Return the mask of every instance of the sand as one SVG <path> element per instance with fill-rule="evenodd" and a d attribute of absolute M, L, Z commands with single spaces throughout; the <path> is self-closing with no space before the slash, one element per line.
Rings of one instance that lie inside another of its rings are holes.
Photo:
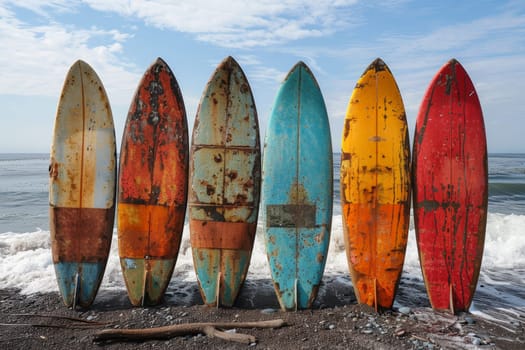
<path fill-rule="evenodd" d="M 124 290 L 113 291 L 101 290 L 91 308 L 72 310 L 63 305 L 58 293 L 34 294 L 26 297 L 15 290 L 0 290 L 0 348 L 5 349 L 243 349 L 251 348 L 264 349 L 525 349 L 524 320 L 518 317 L 514 323 L 501 323 L 464 313 L 456 315 L 432 311 L 425 298 L 411 298 L 411 295 L 421 295 L 420 287 L 403 284 L 401 299 L 404 306 L 378 314 L 371 308 L 356 304 L 354 293 L 345 286 L 337 285 L 341 278 L 327 278 L 312 311 L 281 312 L 269 281 L 247 282 L 234 308 L 214 308 L 203 306 L 197 288 L 190 289 L 190 298 L 177 296 L 177 292 L 170 291 L 163 304 L 153 307 L 132 307 Z M 193 334 L 164 339 L 132 341 L 95 342 L 96 334 L 104 329 L 134 329 L 203 322 L 248 322 L 283 319 L 286 325 L 277 329 L 236 329 L 232 332 L 253 335 L 257 340 L 250 344 L 243 344 L 198 334 Z"/>

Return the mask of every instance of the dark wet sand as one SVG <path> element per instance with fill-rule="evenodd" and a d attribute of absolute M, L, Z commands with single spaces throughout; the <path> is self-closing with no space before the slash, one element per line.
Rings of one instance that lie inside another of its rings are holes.
<path fill-rule="evenodd" d="M 430 309 L 420 284 L 402 280 L 398 297 L 403 308 L 378 314 L 370 308 L 357 305 L 347 277 L 343 276 L 325 276 L 324 283 L 313 309 L 294 312 L 281 312 L 269 280 L 248 280 L 234 309 L 203 307 L 196 285 L 181 292 L 175 288 L 169 288 L 165 302 L 157 307 L 139 308 L 130 305 L 125 291 L 100 291 L 92 307 L 87 310 L 71 310 L 63 305 L 58 293 L 53 293 L 25 296 L 14 290 L 0 290 L 0 348 L 5 349 L 225 349 L 413 349 L 525 349 L 524 319 L 519 315 L 514 323 L 501 323 L 468 314 L 453 315 L 434 312 Z M 250 345 L 230 342 L 201 335 L 193 335 L 139 342 L 122 342 L 100 343 L 94 342 L 94 334 L 104 328 L 147 328 L 195 322 L 250 322 L 283 318 L 287 325 L 278 329 L 236 329 L 238 333 L 250 334 L 257 338 L 257 342 Z M 106 324 L 82 323 L 64 318 L 65 316 Z"/>

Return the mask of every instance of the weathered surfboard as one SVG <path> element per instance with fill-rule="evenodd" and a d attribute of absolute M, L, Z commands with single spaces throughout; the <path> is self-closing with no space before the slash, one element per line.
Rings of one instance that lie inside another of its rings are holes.
<path fill-rule="evenodd" d="M 261 177 L 260 170 L 260 147 L 258 122 L 254 100 L 249 84 L 240 66 L 231 56 L 220 63 L 206 86 L 201 99 L 194 125 L 191 148 L 189 211 L 190 235 L 194 264 L 200 290 L 204 303 L 211 306 L 232 306 L 245 279 L 251 256 L 257 224 Z"/>
<path fill-rule="evenodd" d="M 330 238 L 332 214 L 333 176 L 331 138 L 327 113 L 321 91 L 312 73 L 303 62 L 299 62 L 291 70 L 280 87 L 272 109 L 266 134 L 264 151 L 262 192 L 266 250 L 276 293 L 282 310 L 293 310 L 310 308 L 316 296 L 324 271 Z"/>
<path fill-rule="evenodd" d="M 177 82 L 170 68 L 161 58 L 157 58 L 144 74 L 138 86 L 129 109 L 122 140 L 120 159 L 117 223 L 120 261 L 130 301 L 134 305 L 154 305 L 160 303 L 171 278 L 178 254 L 183 230 L 187 198 L 188 176 L 188 131 L 185 108 L 182 95 Z"/>
<path fill-rule="evenodd" d="M 438 310 L 467 311 L 472 301 L 479 275 L 483 251 L 487 216 L 488 192 L 487 148 L 483 117 L 480 103 L 474 86 L 466 71 L 457 60 L 453 59 L 440 69 L 431 82 L 424 96 L 417 118 L 414 138 L 413 161 L 414 183 L 414 216 L 419 255 L 426 287 L 432 307 Z"/>
<path fill-rule="evenodd" d="M 86 63 L 80 60 L 72 65 L 66 77 L 58 105 L 54 128 L 50 157 L 51 157 L 49 170 L 50 180 L 49 194 L 51 243 L 53 261 L 59 288 L 64 304 L 69 307 L 90 307 L 97 293 L 104 273 L 110 247 L 114 221 L 116 178 L 116 151 L 114 126 L 109 101 L 102 83 L 93 69 Z"/>
<path fill-rule="evenodd" d="M 392 307 L 403 267 L 408 236 L 410 208 L 410 150 L 407 124 L 404 107 L 401 95 L 392 73 L 384 62 L 379 58 L 370 64 L 358 81 L 351 96 L 346 113 L 342 138 L 342 144 L 340 180 L 344 235 L 347 255 L 354 290 L 359 303 L 369 305 L 377 309 L 388 309 Z"/>

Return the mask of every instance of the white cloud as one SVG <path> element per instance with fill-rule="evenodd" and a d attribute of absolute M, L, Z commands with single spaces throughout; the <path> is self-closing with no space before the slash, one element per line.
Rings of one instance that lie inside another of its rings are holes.
<path fill-rule="evenodd" d="M 242 68 L 248 76 L 249 81 L 256 81 L 264 83 L 280 84 L 284 78 L 286 76 L 287 72 L 279 70 L 275 68 L 266 66 L 260 59 L 253 55 L 241 55 L 236 58 Z"/>
<path fill-rule="evenodd" d="M 109 92 L 111 89 L 113 101 L 128 100 L 139 75 L 133 73 L 134 67 L 127 63 L 122 61 L 120 57 L 123 45 L 130 35 L 114 30 L 105 30 L 94 27 L 89 29 L 69 27 L 50 21 L 40 25 L 31 25 L 17 18 L 10 8 L 0 2 L 0 47 L 7 48 L 0 56 L 0 72 L 3 82 L 0 86 L 0 94 L 13 95 L 28 95 L 57 96 L 60 91 L 62 82 L 71 64 L 80 58 L 92 65 L 100 76 Z M 43 5 L 37 1 L 31 1 L 23 4 L 28 8 L 39 13 L 49 6 L 53 8 L 62 6 L 62 2 L 56 1 Z"/>
<path fill-rule="evenodd" d="M 385 42 L 394 47 L 398 47 L 402 51 L 436 52 L 453 51 L 465 52 L 469 49 L 480 47 L 484 47 L 488 42 L 499 44 L 501 40 L 505 40 L 505 37 L 511 34 L 516 35 L 525 35 L 525 17 L 510 13 L 505 13 L 483 18 L 469 22 L 446 26 L 423 35 L 413 35 L 402 37 L 385 38 Z"/>
<path fill-rule="evenodd" d="M 346 25 L 348 21 L 348 7 L 357 3 L 357 0 L 341 0 L 337 1 L 323 0 L 310 0 L 306 1 L 292 0 L 264 0 L 254 1 L 232 0 L 227 1 L 211 0 L 199 0 L 176 3 L 167 0 L 153 1 L 134 1 L 118 0 L 114 1 L 98 0 L 85 0 L 88 5 L 97 10 L 114 12 L 127 17 L 135 17 L 154 27 L 195 34 L 198 40 L 209 42 L 219 46 L 237 48 L 257 47 L 284 43 L 294 40 L 316 37 L 330 34 Z"/>
<path fill-rule="evenodd" d="M 67 12 L 71 11 L 71 8 L 75 6 L 75 2 L 66 0 L 32 0 L 16 1 L 2 0 L 0 3 L 0 7 L 3 7 L 3 5 L 12 4 L 16 5 L 17 7 L 26 9 L 31 11 L 41 16 L 47 16 L 49 11 L 60 12 Z"/>

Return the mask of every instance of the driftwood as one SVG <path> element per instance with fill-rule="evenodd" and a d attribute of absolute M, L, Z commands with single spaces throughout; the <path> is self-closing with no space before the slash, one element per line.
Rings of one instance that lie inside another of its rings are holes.
<path fill-rule="evenodd" d="M 246 334 L 225 332 L 219 329 L 254 328 L 278 328 L 284 326 L 285 322 L 280 319 L 275 320 L 254 322 L 204 323 L 196 323 L 180 324 L 161 327 L 142 329 L 107 329 L 97 332 L 94 337 L 94 341 L 114 341 L 118 340 L 127 341 L 140 341 L 152 339 L 166 339 L 178 336 L 193 334 L 204 334 L 210 337 L 215 337 L 220 339 L 248 344 L 256 342 L 256 337 Z"/>
<path fill-rule="evenodd" d="M 67 321 L 67 324 L 43 323 L 38 322 L 38 323 L 33 322 L 27 323 L 0 323 L 0 326 L 10 327 L 8 326 L 17 327 L 31 327 L 54 328 L 77 329 L 97 328 L 110 325 L 110 323 L 84 319 L 80 318 L 67 316 L 46 314 L 13 313 L 9 315 L 14 316 L 32 318 L 46 318 L 64 321 Z"/>
<path fill-rule="evenodd" d="M 14 313 L 9 315 L 13 316 L 32 317 L 47 318 L 58 319 L 77 322 L 82 323 L 93 324 L 106 325 L 109 323 L 107 322 L 103 322 L 91 320 L 84 319 L 75 317 L 58 315 L 49 314 L 27 313 Z"/>

